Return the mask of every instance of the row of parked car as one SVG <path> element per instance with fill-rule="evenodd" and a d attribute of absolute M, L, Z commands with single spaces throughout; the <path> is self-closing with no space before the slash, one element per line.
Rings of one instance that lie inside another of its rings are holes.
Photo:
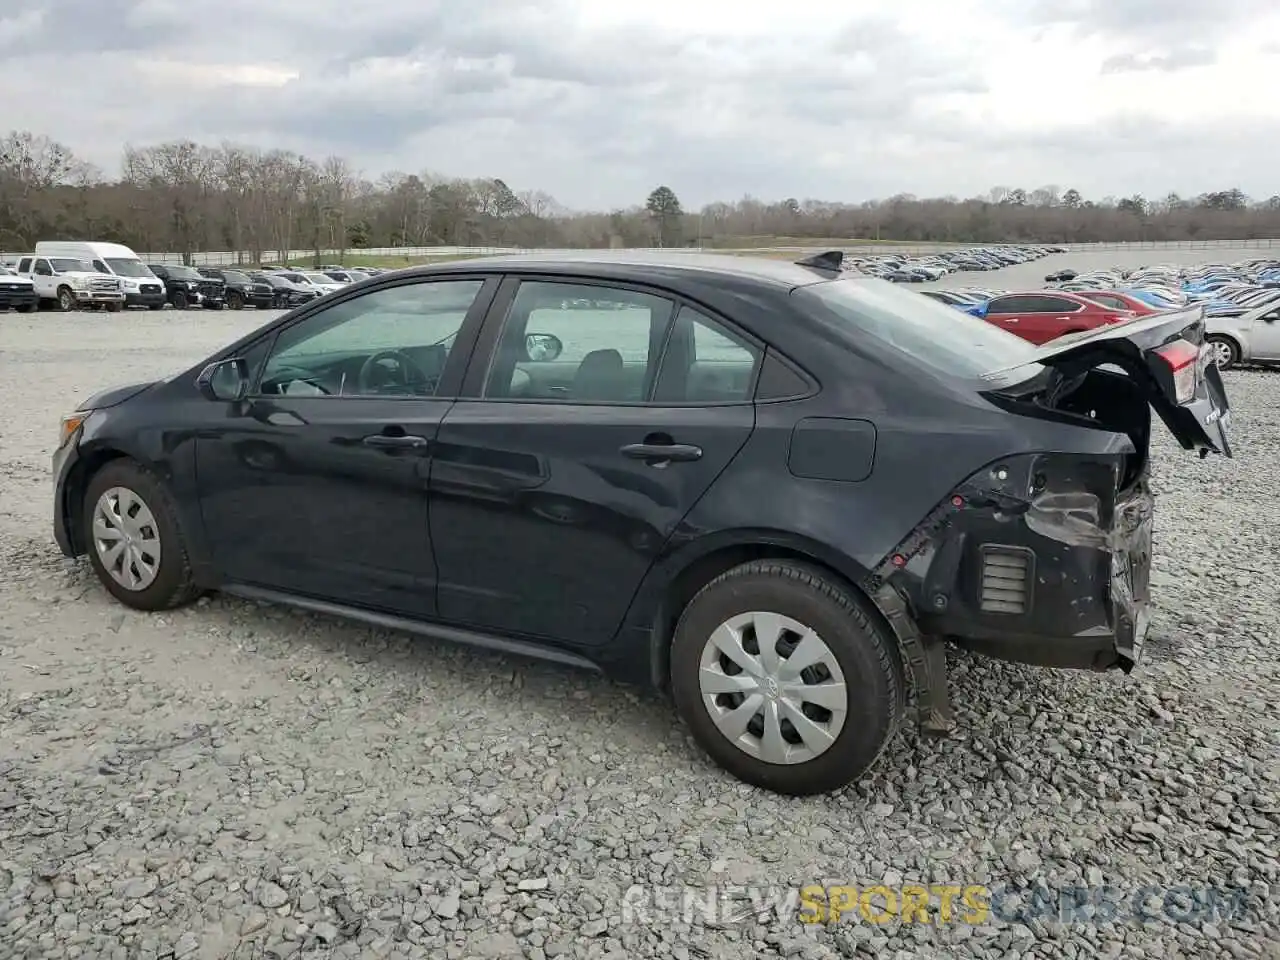
<path fill-rule="evenodd" d="M 1233 264 L 1206 264 L 1193 267 L 1158 265 L 1129 270 L 1118 268 L 1080 273 L 1068 269 L 1047 275 L 1045 289 L 1018 291 L 967 288 L 923 290 L 921 294 L 1003 328 L 1038 345 L 1066 335 L 1129 319 L 1196 306 L 1203 307 L 1206 317 L 1206 339 L 1211 346 L 1213 359 L 1224 369 L 1241 363 L 1280 364 L 1280 260 L 1255 259 Z"/>
<path fill-rule="evenodd" d="M 938 280 L 951 273 L 991 271 L 1040 259 L 1051 254 L 1067 252 L 1065 247 L 1034 245 L 1003 246 L 977 247 L 945 251 L 922 257 L 909 257 L 891 254 L 848 258 L 845 262 L 862 273 L 897 283 L 920 283 Z"/>
<path fill-rule="evenodd" d="M 190 267 L 172 264 L 148 264 L 149 269 L 164 283 L 167 302 L 177 309 L 202 308 L 217 310 L 225 307 L 235 310 L 247 307 L 289 309 L 384 272 L 377 268 L 354 269 L 333 265 L 307 270 L 270 266 L 251 268 Z"/>
<path fill-rule="evenodd" d="M 27 313 L 46 305 L 63 311 L 86 308 L 119 311 L 131 306 L 159 310 L 168 305 L 182 309 L 193 307 L 241 309 L 247 307 L 290 308 L 385 271 L 373 268 L 357 270 L 331 265 L 308 270 L 271 266 L 248 268 L 192 267 L 176 263 L 144 263 L 132 249 L 119 244 L 89 241 L 49 241 L 37 243 L 35 252 L 0 256 L 0 310 L 11 308 Z"/>

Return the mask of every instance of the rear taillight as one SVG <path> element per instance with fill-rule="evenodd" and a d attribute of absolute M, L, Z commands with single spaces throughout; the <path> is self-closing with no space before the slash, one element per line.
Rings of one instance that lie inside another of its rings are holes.
<path fill-rule="evenodd" d="M 1153 351 L 1168 365 L 1171 371 L 1175 390 L 1175 399 L 1178 404 L 1188 403 L 1195 398 L 1203 365 L 1204 349 L 1186 340 L 1178 339 Z"/>

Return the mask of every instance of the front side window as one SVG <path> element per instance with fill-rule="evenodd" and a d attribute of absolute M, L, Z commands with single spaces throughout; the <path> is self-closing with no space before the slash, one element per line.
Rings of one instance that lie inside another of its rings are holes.
<path fill-rule="evenodd" d="M 521 283 L 507 315 L 489 371 L 483 396 L 493 399 L 557 400 L 567 403 L 643 403 L 648 397 L 659 352 L 674 307 L 670 300 L 641 292 L 591 284 L 529 281 Z"/>
<path fill-rule="evenodd" d="M 407 284 L 381 289 L 332 305 L 281 331 L 263 370 L 259 391 L 260 395 L 421 398 L 435 396 L 453 343 L 484 284 L 484 279 L 451 279 Z"/>

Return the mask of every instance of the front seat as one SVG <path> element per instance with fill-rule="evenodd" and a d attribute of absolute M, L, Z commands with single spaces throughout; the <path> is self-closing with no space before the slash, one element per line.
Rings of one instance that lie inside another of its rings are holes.
<path fill-rule="evenodd" d="M 626 399 L 625 394 L 626 387 L 623 378 L 624 368 L 621 353 L 614 349 L 593 350 L 585 356 L 575 374 L 572 386 L 572 399 L 580 400 L 622 401 Z"/>

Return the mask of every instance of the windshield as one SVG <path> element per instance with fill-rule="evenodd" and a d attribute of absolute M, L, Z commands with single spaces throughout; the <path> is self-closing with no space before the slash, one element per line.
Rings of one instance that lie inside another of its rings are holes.
<path fill-rule="evenodd" d="M 180 280 L 195 281 L 200 281 L 206 278 L 193 268 L 182 266 L 170 266 L 167 270 L 171 278 Z"/>
<path fill-rule="evenodd" d="M 121 277 L 144 278 L 153 278 L 154 274 L 140 261 L 126 258 L 104 258 L 105 263 L 113 273 Z"/>
<path fill-rule="evenodd" d="M 308 273 L 303 275 L 312 282 L 321 285 L 331 285 L 335 283 L 334 279 L 322 273 Z"/>
<path fill-rule="evenodd" d="M 792 295 L 808 313 L 847 339 L 863 345 L 869 335 L 948 375 L 973 376 L 1027 362 L 1035 348 L 1028 342 L 985 321 L 889 283 L 873 279 L 844 279 L 817 283 L 796 289 Z"/>
<path fill-rule="evenodd" d="M 251 282 L 249 278 L 246 274 L 236 271 L 223 271 L 223 277 L 226 281 L 240 283 L 247 283 Z"/>
<path fill-rule="evenodd" d="M 90 264 L 82 260 L 67 258 L 50 258 L 49 262 L 53 270 L 58 273 L 69 272 L 80 272 L 91 273 L 96 272 L 91 268 Z"/>

